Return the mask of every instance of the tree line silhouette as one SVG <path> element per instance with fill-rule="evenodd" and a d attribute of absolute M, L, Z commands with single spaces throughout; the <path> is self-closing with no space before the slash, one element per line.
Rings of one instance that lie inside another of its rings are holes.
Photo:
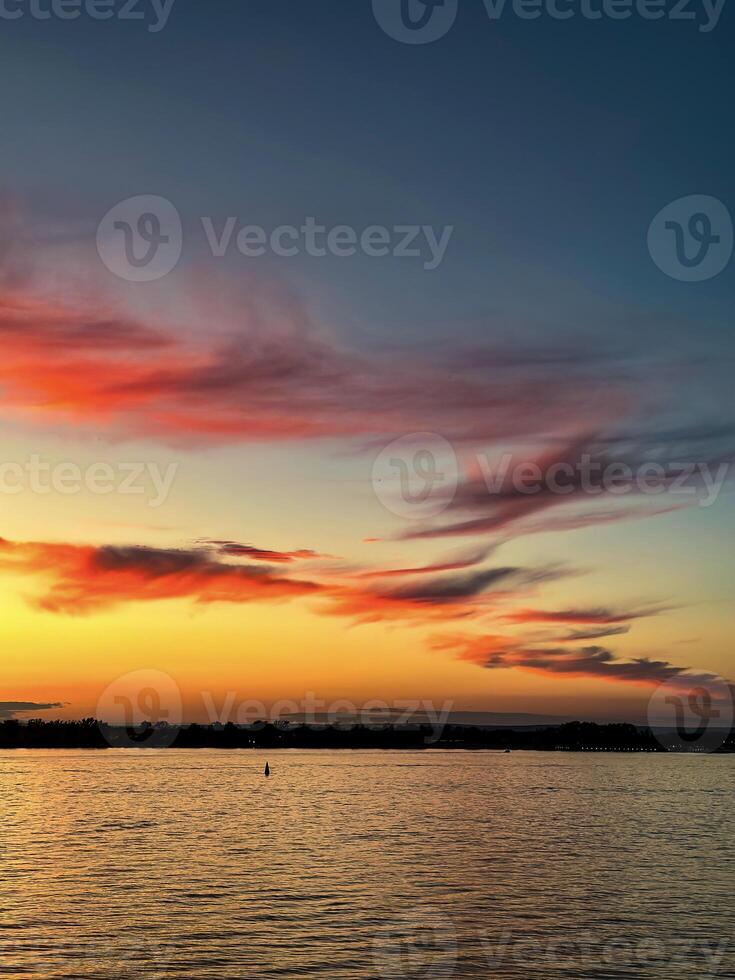
<path fill-rule="evenodd" d="M 601 751 L 666 751 L 652 731 L 629 724 L 600 724 L 575 721 L 556 726 L 533 729 L 490 728 L 450 724 L 438 731 L 427 725 L 345 725 L 311 725 L 263 722 L 245 726 L 229 724 L 170 726 L 164 723 L 129 728 L 109 725 L 91 717 L 77 721 L 9 720 L 0 723 L 0 749 L 94 749 L 123 748 L 310 749 L 370 749 L 417 750 L 434 748 L 457 749 Z M 735 741 L 732 732 L 721 750 L 735 752 Z"/>

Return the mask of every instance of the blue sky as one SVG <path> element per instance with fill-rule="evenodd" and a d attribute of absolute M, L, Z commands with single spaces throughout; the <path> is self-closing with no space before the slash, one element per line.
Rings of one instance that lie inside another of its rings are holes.
<path fill-rule="evenodd" d="M 164 31 L 150 35 L 140 23 L 14 20 L 3 24 L 2 86 L 15 94 L 4 110 L 6 183 L 42 211 L 59 209 L 67 219 L 96 221 L 115 201 L 137 193 L 161 193 L 174 201 L 187 219 L 235 214 L 259 224 L 295 223 L 309 213 L 328 224 L 427 223 L 456 227 L 442 275 L 427 275 L 415 264 L 372 261 L 282 262 L 280 272 L 324 282 L 342 308 L 359 306 L 358 323 L 370 336 L 395 329 L 440 332 L 448 316 L 485 332 L 496 318 L 519 330 L 626 331 L 625 321 L 644 318 L 703 320 L 725 340 L 733 281 L 724 275 L 693 290 L 661 275 L 648 259 L 644 237 L 650 219 L 668 200 L 703 192 L 727 201 L 735 159 L 731 135 L 729 11 L 711 34 L 701 34 L 691 22 L 521 20 L 510 16 L 491 24 L 481 2 L 462 0 L 455 28 L 435 44 L 412 46 L 397 43 L 378 29 L 369 3 L 220 2 L 206 5 L 177 0 Z"/>

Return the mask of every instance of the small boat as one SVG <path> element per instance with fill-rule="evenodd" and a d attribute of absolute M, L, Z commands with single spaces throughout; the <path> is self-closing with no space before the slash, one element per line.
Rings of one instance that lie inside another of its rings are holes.
<path fill-rule="evenodd" d="M 270 776 L 270 768 L 268 762 L 266 762 L 264 773 L 265 776 L 268 777 Z"/>
<path fill-rule="evenodd" d="M 508 747 L 505 751 L 505 754 L 511 754 L 511 751 Z"/>

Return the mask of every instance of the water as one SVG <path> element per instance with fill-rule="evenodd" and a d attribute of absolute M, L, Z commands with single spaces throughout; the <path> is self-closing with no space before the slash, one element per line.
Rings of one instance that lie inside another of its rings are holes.
<path fill-rule="evenodd" d="M 147 978 L 326 978 L 578 978 L 735 976 L 735 924 L 732 808 L 735 756 L 426 752 L 270 752 L 271 779 L 263 778 L 264 758 L 252 752 L 134 751 L 0 752 L 0 974 L 15 978 Z"/>

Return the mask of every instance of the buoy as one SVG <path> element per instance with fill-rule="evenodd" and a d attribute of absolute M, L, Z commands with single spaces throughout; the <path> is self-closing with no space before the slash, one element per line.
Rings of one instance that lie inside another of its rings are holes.
<path fill-rule="evenodd" d="M 265 776 L 268 777 L 270 776 L 270 768 L 268 762 L 266 762 L 264 773 Z"/>

